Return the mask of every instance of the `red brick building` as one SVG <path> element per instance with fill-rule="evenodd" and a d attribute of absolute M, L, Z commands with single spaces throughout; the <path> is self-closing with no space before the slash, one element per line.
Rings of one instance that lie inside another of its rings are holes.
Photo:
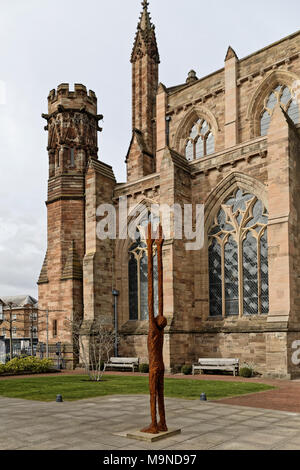
<path fill-rule="evenodd" d="M 120 355 L 139 356 L 143 362 L 147 358 L 146 263 L 144 251 L 138 252 L 130 239 L 100 240 L 97 236 L 97 208 L 102 204 L 113 204 L 118 212 L 120 197 L 127 197 L 130 212 L 139 204 L 204 204 L 205 230 L 204 248 L 187 252 L 184 239 L 176 239 L 172 223 L 170 236 L 164 245 L 164 310 L 168 320 L 164 350 L 166 367 L 175 370 L 184 363 L 192 363 L 199 357 L 238 357 L 241 361 L 252 362 L 260 373 L 286 377 L 297 376 L 299 369 L 292 361 L 293 343 L 300 338 L 299 297 L 300 244 L 298 240 L 300 217 L 299 186 L 299 112 L 297 99 L 300 86 L 300 31 L 242 59 L 229 46 L 223 68 L 199 80 L 193 70 L 189 73 L 186 82 L 169 88 L 158 81 L 160 59 L 153 25 L 144 0 L 131 57 L 132 69 L 132 136 L 126 160 L 127 168 L 127 183 L 116 183 L 112 168 L 101 161 L 107 157 L 98 154 L 97 139 L 99 116 L 96 95 L 78 84 L 72 92 L 65 83 L 50 92 L 48 99 L 47 129 L 49 134 L 48 233 L 48 249 L 39 280 L 39 307 L 50 312 L 50 342 L 62 341 L 72 351 L 70 334 L 63 326 L 65 316 L 80 315 L 83 319 L 82 334 L 91 326 L 94 318 L 102 317 L 114 324 L 112 288 L 120 292 L 118 307 L 118 329 L 121 335 Z"/>

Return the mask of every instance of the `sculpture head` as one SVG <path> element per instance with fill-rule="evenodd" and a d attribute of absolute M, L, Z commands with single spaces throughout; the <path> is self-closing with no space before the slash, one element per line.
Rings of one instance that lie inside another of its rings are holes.
<path fill-rule="evenodd" d="M 162 316 L 159 316 L 155 318 L 156 324 L 159 329 L 162 330 L 167 326 L 167 321 L 166 317 Z"/>

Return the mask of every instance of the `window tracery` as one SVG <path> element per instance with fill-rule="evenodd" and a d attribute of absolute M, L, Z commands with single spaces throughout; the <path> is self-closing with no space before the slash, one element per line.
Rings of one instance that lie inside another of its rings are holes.
<path fill-rule="evenodd" d="M 147 247 L 145 237 L 146 228 L 148 224 L 148 218 L 147 221 L 142 222 L 142 226 L 137 228 L 136 238 L 136 242 L 132 244 L 129 250 L 128 276 L 129 282 L 129 320 L 148 320 L 148 264 Z M 158 271 L 156 250 L 156 246 L 154 243 L 153 250 L 153 278 L 154 300 L 154 311 L 155 317 L 158 313 Z"/>
<path fill-rule="evenodd" d="M 200 118 L 193 126 L 189 136 L 186 140 L 185 155 L 187 160 L 191 161 L 213 154 L 215 150 L 215 141 L 214 136 L 210 127 L 206 120 Z"/>
<path fill-rule="evenodd" d="M 222 205 L 208 234 L 209 267 L 210 316 L 267 314 L 269 307 L 268 267 L 268 249 L 267 236 L 268 214 L 262 202 L 256 196 L 245 192 L 241 189 L 236 189 L 232 194 Z"/>
<path fill-rule="evenodd" d="M 263 108 L 261 115 L 260 126 L 261 135 L 263 136 L 267 135 L 270 124 L 273 111 L 278 102 L 282 107 L 288 114 L 295 124 L 299 124 L 299 110 L 298 105 L 295 99 L 293 99 L 292 94 L 288 86 L 283 85 L 279 85 L 265 98 Z"/>

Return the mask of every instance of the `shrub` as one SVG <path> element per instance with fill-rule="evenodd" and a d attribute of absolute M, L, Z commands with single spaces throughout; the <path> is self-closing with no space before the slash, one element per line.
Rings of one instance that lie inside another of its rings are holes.
<path fill-rule="evenodd" d="M 4 367 L 4 371 L 8 373 L 19 373 L 26 372 L 39 373 L 48 372 L 53 368 L 53 363 L 51 359 L 40 359 L 30 356 L 26 356 L 28 357 L 23 357 L 15 358 L 7 362 Z"/>
<path fill-rule="evenodd" d="M 248 378 L 252 377 L 253 373 L 253 370 L 249 367 L 244 367 L 240 368 L 239 372 L 239 376 L 243 377 Z"/>
<path fill-rule="evenodd" d="M 149 364 L 143 363 L 145 364 L 140 364 L 139 368 L 139 372 L 142 373 L 148 373 L 149 371 Z"/>
<path fill-rule="evenodd" d="M 1 363 L 0 364 L 0 375 L 4 373 L 5 371 L 5 365 Z"/>
<path fill-rule="evenodd" d="M 181 369 L 181 372 L 185 375 L 191 375 L 192 373 L 192 366 L 190 365 L 183 365 Z"/>

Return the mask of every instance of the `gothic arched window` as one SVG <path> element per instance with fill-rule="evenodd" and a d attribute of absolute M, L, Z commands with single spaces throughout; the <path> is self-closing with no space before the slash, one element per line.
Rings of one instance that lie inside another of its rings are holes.
<path fill-rule="evenodd" d="M 262 202 L 255 196 L 237 188 L 232 194 L 222 205 L 209 232 L 209 280 L 210 316 L 267 314 L 269 307 L 268 269 L 268 251 L 267 234 L 268 214 Z"/>
<path fill-rule="evenodd" d="M 137 229 L 136 243 L 132 244 L 129 250 L 128 276 L 129 282 L 129 320 L 148 320 L 148 265 L 147 246 L 145 240 L 142 236 L 144 231 Z M 154 244 L 153 271 L 154 304 L 154 313 L 156 317 L 158 313 L 158 275 L 157 262 L 156 247 Z"/>
<path fill-rule="evenodd" d="M 214 153 L 215 149 L 215 141 L 214 136 L 208 123 L 203 119 L 199 119 L 194 125 L 191 131 L 189 136 L 186 141 L 185 154 L 187 160 L 191 161 Z"/>
<path fill-rule="evenodd" d="M 299 110 L 297 102 L 293 98 L 289 87 L 282 85 L 278 85 L 266 98 L 264 102 L 263 109 L 261 115 L 260 125 L 261 135 L 263 136 L 267 135 L 270 124 L 273 111 L 278 102 L 282 107 L 288 114 L 295 124 L 299 124 Z"/>

